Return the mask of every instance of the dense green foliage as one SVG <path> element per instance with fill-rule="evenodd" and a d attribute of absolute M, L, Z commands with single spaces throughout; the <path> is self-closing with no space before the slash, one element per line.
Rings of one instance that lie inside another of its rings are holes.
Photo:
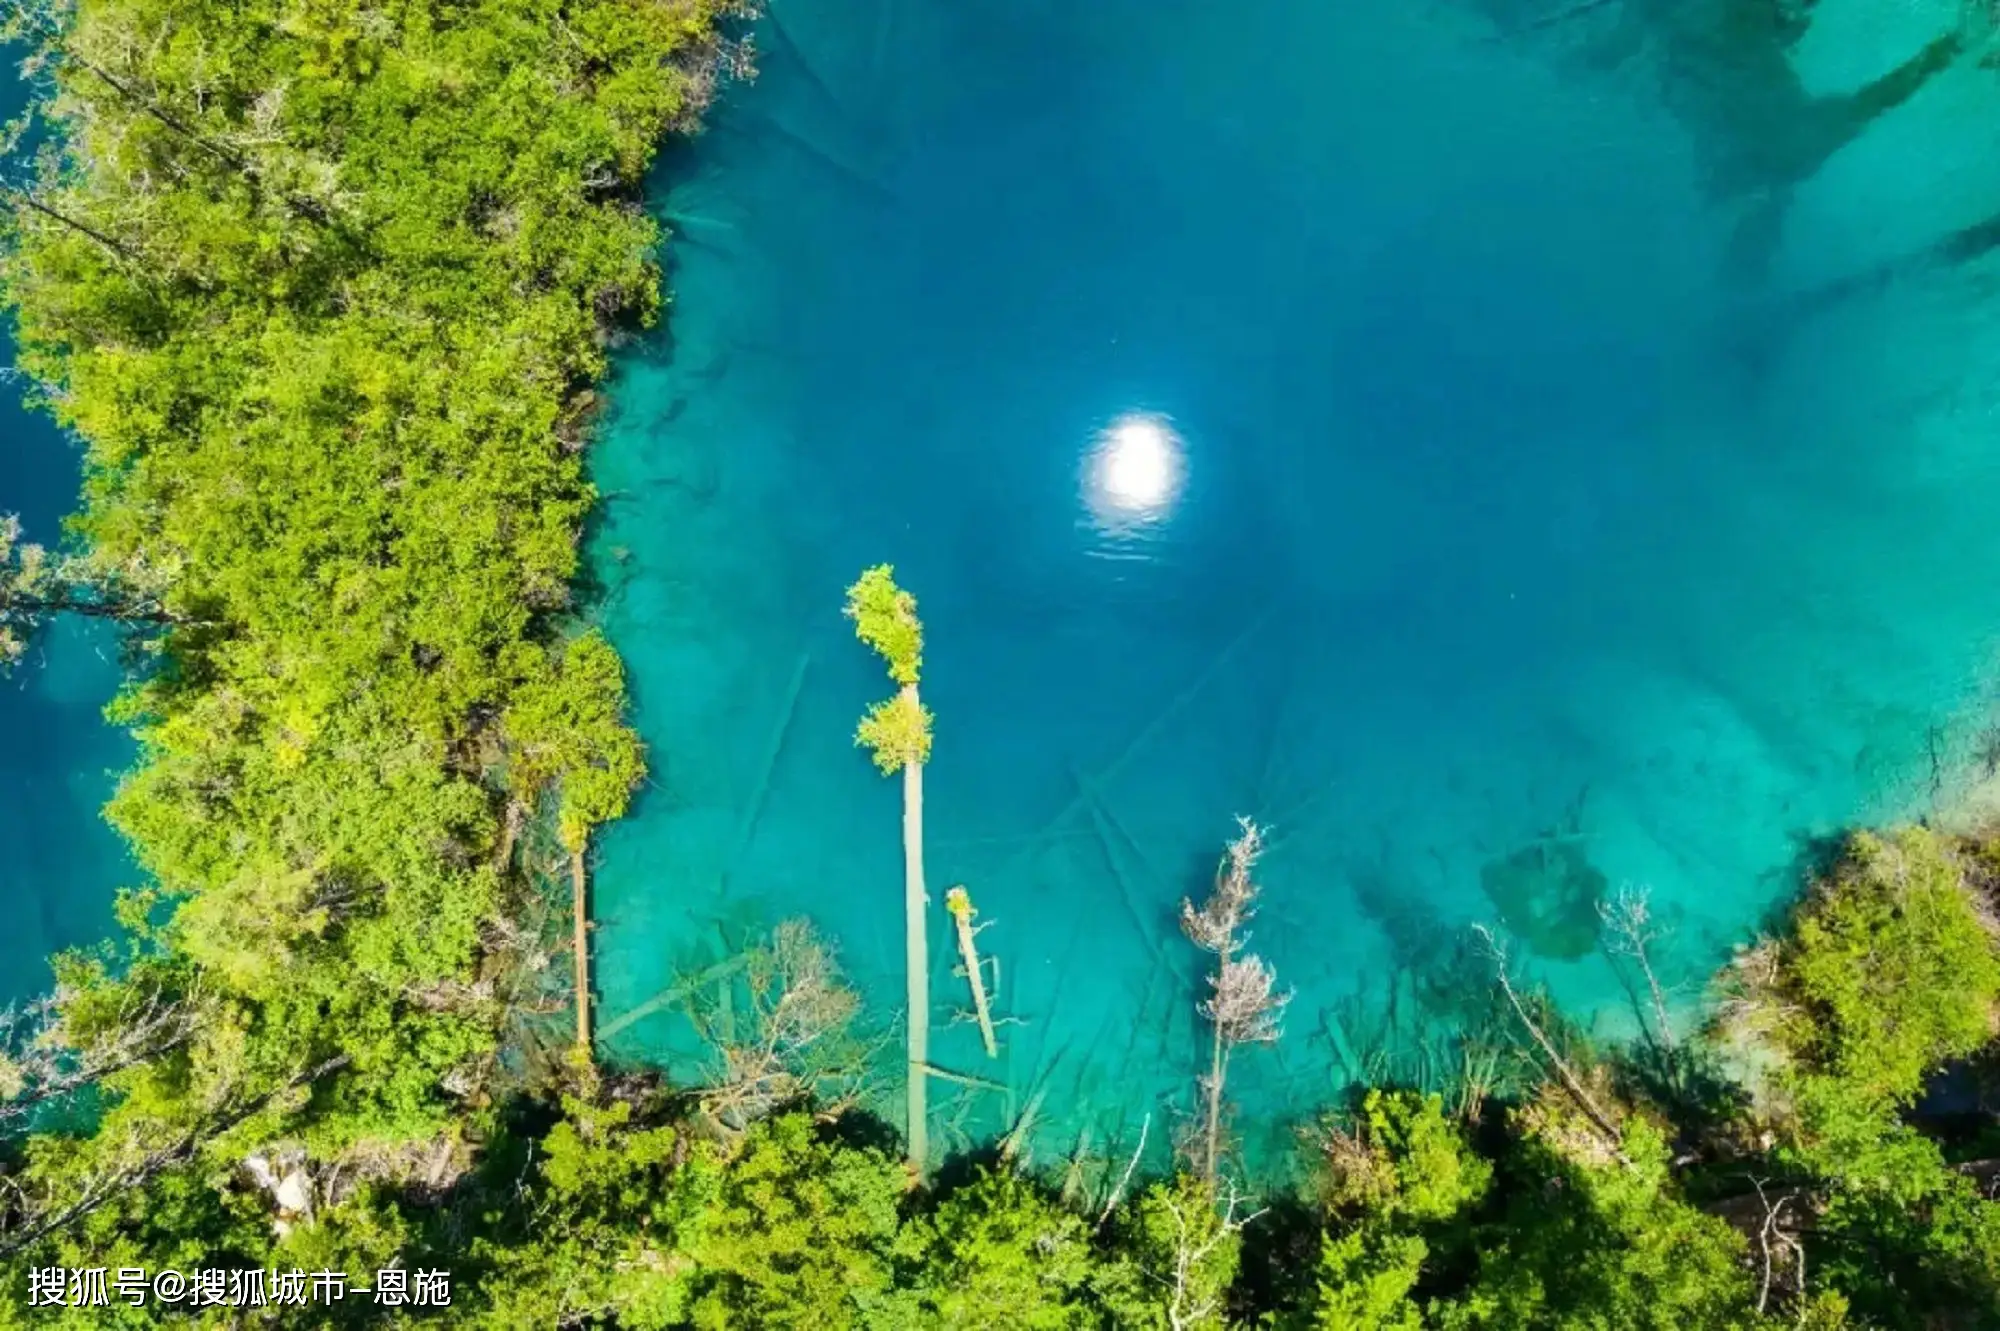
<path fill-rule="evenodd" d="M 633 200 L 657 141 L 697 113 L 713 81 L 727 0 L 412 0 L 383 8 L 303 0 L 85 0 L 7 11 L 47 83 L 40 153 L 10 189 L 0 283 L 19 320 L 22 363 L 89 450 L 86 503 L 67 549 L 48 552 L 0 521 L 0 660 L 54 612 L 120 618 L 149 656 L 118 708 L 144 745 L 111 810 L 149 877 L 123 904 L 123 946 L 58 962 L 55 998 L 9 1027 L 1 1058 L 3 1326 L 243 1325 L 227 1308 L 25 1308 L 31 1269 L 450 1270 L 451 1307 L 345 1303 L 268 1307 L 249 1324 L 688 1327 L 1590 1328 L 1971 1327 L 2000 1324 L 2000 1225 L 1977 1105 L 1943 1130 L 1924 1093 L 1991 1060 L 2000 975 L 1992 918 L 1996 852 L 1920 830 L 1854 838 L 1778 938 L 1742 955 L 1705 1039 L 1629 1053 L 1528 1031 L 1513 1103 L 1377 1088 L 1302 1132 L 1298 1177 L 1256 1193 L 1229 1172 L 1077 1160 L 1059 1181 L 1002 1150 L 921 1183 L 879 1125 L 810 1101 L 865 1061 L 828 955 L 797 931 L 752 949 L 710 1086 L 603 1080 L 583 1063 L 522 1086 L 535 977 L 550 969 L 538 869 L 584 854 L 594 828 L 621 813 L 644 768 L 610 645 L 570 622 L 579 530 L 591 497 L 578 459 L 609 345 L 656 306 L 655 231 Z M 886 771 L 928 756 L 917 608 L 882 566 L 851 588 L 848 612 L 901 689 L 861 727 Z M 1508 1009 L 1526 1027 L 1548 1006 L 1503 969 Z"/>
<path fill-rule="evenodd" d="M 241 1262 L 371 1271 L 394 1261 L 454 1271 L 453 1322 L 470 1326 L 913 1328 L 1016 1327 L 1520 1329 L 1982 1327 L 2000 1316 L 2000 1210 L 1911 1111 L 1915 1087 L 1885 1098 L 1876 1069 L 1897 1064 L 1908 1040 L 1917 1080 L 1986 1047 L 1996 943 L 1983 924 L 1985 876 L 1969 847 L 1917 830 L 1856 841 L 1801 905 L 1789 933 L 1739 961 L 1716 1033 L 1688 1054 L 1713 1061 L 1726 1026 L 1763 1030 L 1757 1084 L 1738 1085 L 1731 1113 L 1690 1118 L 1622 1073 L 1618 1050 L 1601 1066 L 1571 1068 L 1621 1134 L 1606 1144 L 1560 1080 L 1464 1118 L 1436 1094 L 1373 1089 L 1307 1132 L 1295 1183 L 1257 1198 L 1184 1169 L 1128 1181 L 1115 1166 L 1058 1179 L 995 1157 L 919 1189 L 880 1125 L 790 1106 L 734 1127 L 691 1097 L 647 1081 L 583 1082 L 557 1106 L 525 1101 L 492 1121 L 474 1164 L 442 1189 L 340 1184 L 317 1164 L 322 1207 L 274 1228 L 269 1200 L 201 1167 L 159 1172 L 132 1209 L 104 1208 L 40 1248 L 38 1262 Z M 1875 970 L 1927 940 L 1953 949 L 1965 972 L 1911 968 L 1856 1021 L 1840 1017 L 1843 996 L 1876 984 Z M 353 1303 L 340 1324 L 399 1325 L 428 1314 Z M 1797 1019 L 1806 993 L 1828 1004 L 1812 1023 Z"/>
<path fill-rule="evenodd" d="M 848 590 L 844 614 L 855 623 L 856 636 L 882 657 L 899 692 L 871 707 L 856 731 L 856 745 L 869 749 L 874 762 L 885 775 L 928 761 L 932 744 L 932 715 L 921 703 L 917 693 L 922 657 L 922 631 L 914 596 L 894 583 L 892 566 L 880 565 L 868 568 Z"/>
<path fill-rule="evenodd" d="M 657 307 L 656 229 L 634 200 L 662 135 L 692 122 L 715 79 L 722 0 L 420 0 L 380 8 L 293 0 L 79 0 L 73 5 L 10 4 L 7 24 L 42 81 L 34 159 L 15 165 L 0 256 L 0 286 L 18 321 L 19 359 L 52 411 L 87 447 L 86 503 L 60 561 L 0 530 L 0 653 L 12 652 L 39 614 L 79 608 L 124 619 L 154 659 L 115 707 L 143 747 L 109 810 L 150 880 L 126 905 L 140 969 L 71 970 L 57 1019 L 77 1038 L 96 1014 L 173 1003 L 200 1015 L 105 1075 L 97 1131 L 28 1144 L 16 1235 L 77 1204 L 139 1236 L 160 1223 L 143 1179 L 234 1157 L 281 1129 L 316 1154 L 394 1177 L 410 1143 L 463 1134 L 491 1084 L 502 1017 L 489 962 L 535 884 L 510 851 L 531 812 L 547 807 L 571 849 L 622 808 L 642 769 L 614 653 L 596 636 L 560 640 L 589 493 L 578 452 L 611 340 Z"/>
<path fill-rule="evenodd" d="M 1887 837 L 1855 836 L 1840 864 L 1820 881 L 1800 909 L 1760 1001 L 1777 1014 L 1769 1024 L 1788 1060 L 1775 1081 L 1788 1111 L 1779 1163 L 1818 1199 L 1816 1268 L 1864 1314 L 1886 1326 L 1981 1325 L 1975 1310 L 2000 1310 L 2000 1204 L 1986 1198 L 1972 1173 L 1952 1167 L 1941 1144 L 1906 1118 L 1931 1072 L 1990 1043 L 2000 1011 L 2000 952 L 1995 948 L 1989 880 L 1979 861 L 1992 851 L 1953 843 L 1925 830 L 1907 829 Z"/>
<path fill-rule="evenodd" d="M 1990 1039 L 1995 1005 L 2000 999 L 2000 958 L 1964 884 L 1963 855 L 1931 832 L 1910 828 L 1886 838 L 1865 834 L 1854 837 L 1843 860 L 1820 882 L 1799 912 L 1786 950 L 1778 993 L 1786 1009 L 1783 1039 L 1800 1063 L 1802 1075 L 1833 1077 L 1853 1092 L 1903 1106 L 1916 1096 L 1927 1072 L 1950 1059 L 1966 1055 Z"/>
<path fill-rule="evenodd" d="M 914 596 L 895 584 L 892 565 L 879 565 L 869 568 L 848 588 L 844 613 L 855 625 L 856 636 L 883 657 L 893 680 L 900 685 L 918 684 L 922 660 L 922 631 Z"/>

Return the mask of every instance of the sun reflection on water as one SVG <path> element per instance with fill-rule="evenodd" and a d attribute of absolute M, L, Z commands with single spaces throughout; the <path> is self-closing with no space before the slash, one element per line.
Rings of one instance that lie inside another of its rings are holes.
<path fill-rule="evenodd" d="M 1185 463 L 1182 439 L 1163 414 L 1131 411 L 1116 418 L 1097 435 L 1086 458 L 1083 478 L 1085 501 L 1100 527 L 1117 533 L 1160 520 L 1171 511 L 1184 482 Z"/>

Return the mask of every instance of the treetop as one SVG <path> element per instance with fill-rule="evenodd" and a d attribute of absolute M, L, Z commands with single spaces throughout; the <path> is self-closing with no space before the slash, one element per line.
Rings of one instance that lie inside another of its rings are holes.
<path fill-rule="evenodd" d="M 848 590 L 844 614 L 856 623 L 856 636 L 885 659 L 893 679 L 900 684 L 912 686 L 918 683 L 922 654 L 922 632 L 914 596 L 897 586 L 893 578 L 893 565 L 883 564 L 868 568 Z"/>

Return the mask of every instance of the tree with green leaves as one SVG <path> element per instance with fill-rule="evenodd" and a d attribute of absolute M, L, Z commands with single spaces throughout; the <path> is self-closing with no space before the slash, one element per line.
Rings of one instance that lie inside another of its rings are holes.
<path fill-rule="evenodd" d="M 1959 842 L 1923 827 L 1856 834 L 1799 903 L 1786 936 L 1743 954 L 1732 969 L 1721 1034 L 1764 1050 L 1775 1069 L 1758 1088 L 1780 1141 L 1768 1172 L 1775 1199 L 1761 1191 L 1762 1211 L 1781 1244 L 1781 1270 L 1808 1267 L 1859 1314 L 1884 1327 L 1949 1324 L 1954 1308 L 2000 1308 L 2000 1206 L 1907 1116 L 1932 1075 L 1988 1045 L 2000 1020 L 2000 951 L 1991 890 L 1993 842 Z"/>
<path fill-rule="evenodd" d="M 516 1194 L 487 1197 L 478 1232 L 464 1251 L 439 1253 L 439 1263 L 468 1261 L 483 1274 L 462 1295 L 463 1324 L 503 1331 L 530 1326 L 564 1326 L 609 1316 L 631 1331 L 685 1325 L 695 1292 L 694 1265 L 687 1254 L 722 1186 L 723 1157 L 673 1125 L 637 1122 L 631 1102 L 567 1098 L 561 1116 L 538 1141 L 508 1142 L 493 1150 L 491 1170 L 513 1164 Z"/>
<path fill-rule="evenodd" d="M 593 630 L 567 642 L 558 661 L 538 648 L 524 643 L 515 655 L 521 669 L 511 705 L 502 723 L 514 766 L 510 788 L 519 802 L 509 807 L 508 829 L 515 827 L 515 811 L 553 787 L 557 789 L 557 832 L 568 857 L 571 900 L 577 1055 L 588 1060 L 591 1054 L 587 849 L 591 829 L 622 814 L 645 769 L 641 745 L 623 721 L 624 675 L 617 653 L 601 635 Z M 500 857 L 503 868 L 510 849 L 504 845 Z"/>
<path fill-rule="evenodd" d="M 928 1163 L 927 1103 L 929 1002 L 928 920 L 923 853 L 923 769 L 932 748 L 932 716 L 921 704 L 918 687 L 922 658 L 922 630 L 914 597 L 895 583 L 891 565 L 872 566 L 848 589 L 844 614 L 854 622 L 857 637 L 883 657 L 898 692 L 869 709 L 856 732 L 856 745 L 869 749 L 877 767 L 884 775 L 902 774 L 907 1028 L 906 1118 L 911 1165 L 921 1177 Z"/>
<path fill-rule="evenodd" d="M 1501 1205 L 1472 1229 L 1467 1243 L 1477 1265 L 1462 1291 L 1437 1305 L 1436 1324 L 1454 1331 L 1509 1328 L 1542 1331 L 1612 1327 L 1666 1331 L 1722 1331 L 1755 1325 L 1759 1313 L 1742 1235 L 1681 1198 L 1669 1166 L 1671 1154 L 1665 1136 L 1644 1118 L 1632 1117 L 1626 1122 L 1621 1162 L 1572 1155 L 1573 1137 L 1554 1141 L 1532 1134 L 1515 1139 L 1497 1173 Z"/>
<path fill-rule="evenodd" d="M 1043 1185 L 1004 1166 L 979 1171 L 972 1181 L 950 1190 L 932 1211 L 912 1217 L 897 1235 L 898 1290 L 876 1315 L 878 1323 L 899 1322 L 912 1326 L 969 1326 L 985 1324 L 1035 1331 L 1060 1331 L 1099 1324 L 1088 1287 L 1099 1263 L 1088 1222 L 1063 1206 Z"/>
<path fill-rule="evenodd" d="M 725 65 L 732 0 L 417 1 L 381 11 L 290 0 L 89 0 L 8 8 L 9 34 L 29 48 L 32 97 L 0 213 L 0 286 L 32 393 L 84 447 L 84 501 L 62 558 L 25 545 L 11 520 L 0 537 L 0 650 L 15 655 L 39 618 L 74 611 L 143 626 L 159 653 L 114 706 L 141 746 L 108 811 L 147 880 L 148 924 L 95 980 L 62 989 L 60 1031 L 123 987 L 131 951 L 159 958 L 203 1015 L 186 1036 L 93 1080 L 95 1127 L 56 1118 L 16 1156 L 0 1245 L 43 1251 L 86 1229 L 106 1244 L 136 1222 L 132 1201 L 185 1176 L 214 1180 L 274 1138 L 298 1144 L 309 1176 L 400 1178 L 415 1143 L 463 1134 L 489 1103 L 504 1064 L 497 941 L 545 889 L 509 855 L 527 812 L 546 807 L 578 857 L 593 826 L 620 811 L 640 766 L 610 648 L 568 626 L 582 523 L 593 497 L 580 458 L 609 346 L 659 309 L 658 228 L 635 202 L 662 136 L 691 127 Z M 103 1066 L 87 1045 L 73 1066 Z"/>
<path fill-rule="evenodd" d="M 1311 1138 L 1318 1147 L 1318 1192 L 1331 1221 L 1321 1244 L 1314 1302 L 1304 1323 L 1324 1331 L 1361 1331 L 1370 1327 L 1412 1329 L 1423 1325 L 1415 1292 L 1434 1241 L 1454 1227 L 1463 1229 L 1462 1217 L 1487 1196 L 1493 1177 L 1492 1165 L 1473 1151 L 1460 1126 L 1445 1117 L 1440 1096 L 1371 1089 L 1364 1095 L 1350 1127 L 1333 1117 Z"/>

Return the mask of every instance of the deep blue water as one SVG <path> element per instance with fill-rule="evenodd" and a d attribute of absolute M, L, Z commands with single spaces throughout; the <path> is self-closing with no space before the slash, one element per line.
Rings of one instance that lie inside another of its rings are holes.
<path fill-rule="evenodd" d="M 1610 17 L 1538 27 L 1528 5 L 975 0 L 782 0 L 760 32 L 763 79 L 730 95 L 705 139 L 664 163 L 659 210 L 676 225 L 668 332 L 625 360 L 597 470 L 610 507 L 594 553 L 613 589 L 604 617 L 629 662 L 655 774 L 634 818 L 604 838 L 598 882 L 603 1013 L 612 1019 L 745 932 L 798 913 L 822 925 L 885 1016 L 901 1005 L 898 794 L 849 743 L 857 715 L 888 686 L 838 615 L 843 585 L 867 563 L 893 561 L 928 628 L 924 695 L 938 716 L 926 804 L 932 892 L 964 882 L 981 910 L 1011 1025 L 997 1066 L 962 1025 L 939 1037 L 935 1061 L 1030 1089 L 1048 1075 L 1057 1144 L 1187 1102 L 1198 959 L 1174 927 L 1176 901 L 1204 883 L 1237 813 L 1275 828 L 1253 944 L 1297 990 L 1282 1045 L 1238 1060 L 1245 1123 L 1272 1123 L 1327 1096 L 1356 1060 L 1451 1025 L 1449 949 L 1475 920 L 1506 926 L 1521 964 L 1600 1030 L 1630 1029 L 1629 1001 L 1594 940 L 1598 895 L 1644 884 L 1673 936 L 1657 946 L 1680 1003 L 1786 892 L 1807 840 L 1845 825 L 1979 801 L 2000 613 L 2000 313 L 1991 258 L 1927 262 L 1927 246 L 2000 210 L 2000 77 L 1964 53 L 1895 110 L 1867 122 L 1840 98 L 1913 56 L 1954 19 L 1952 5 L 1828 3 L 1797 47 L 1715 44 L 1687 6 L 1613 6 Z M 1179 489 L 1152 508 L 1105 505 L 1092 460 L 1135 415 L 1178 437 Z M 614 1050 L 688 1068 L 671 1016 L 619 1030 Z M 935 1023 L 966 1004 L 941 908 L 933 919 Z"/>

